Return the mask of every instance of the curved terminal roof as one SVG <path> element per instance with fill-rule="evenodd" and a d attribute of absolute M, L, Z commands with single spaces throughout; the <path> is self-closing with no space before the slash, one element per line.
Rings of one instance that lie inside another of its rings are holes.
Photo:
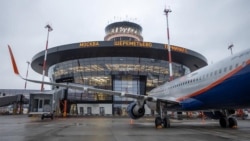
<path fill-rule="evenodd" d="M 93 41 L 89 42 L 83 42 L 64 45 L 59 46 L 48 49 L 47 59 L 46 66 L 46 76 L 48 73 L 48 68 L 53 65 L 66 61 L 85 58 L 106 57 L 136 57 L 156 59 L 163 60 L 168 60 L 167 44 L 154 43 L 150 42 L 128 41 Z M 172 59 L 173 62 L 187 66 L 192 72 L 197 69 L 207 65 L 207 61 L 204 56 L 196 52 L 182 47 L 171 45 Z M 31 68 L 38 73 L 42 74 L 42 66 L 45 52 L 41 51 L 33 57 L 31 64 Z"/>

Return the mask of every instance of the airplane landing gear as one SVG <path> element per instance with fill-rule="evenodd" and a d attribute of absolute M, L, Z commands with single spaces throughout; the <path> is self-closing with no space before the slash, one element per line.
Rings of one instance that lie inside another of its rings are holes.
<path fill-rule="evenodd" d="M 231 115 L 235 113 L 229 110 L 225 110 L 224 113 L 225 113 L 225 117 L 221 117 L 219 120 L 219 123 L 222 128 L 237 128 L 238 123 L 237 125 L 237 119 L 234 117 L 230 116 L 231 113 Z"/>
<path fill-rule="evenodd" d="M 233 117 L 229 117 L 231 118 L 228 118 L 229 124 L 229 128 L 237 128 L 238 123 L 237 125 L 237 119 Z"/>
<path fill-rule="evenodd" d="M 228 127 L 229 123 L 227 118 L 225 117 L 223 117 L 219 119 L 219 123 L 222 128 L 224 128 Z"/>
<path fill-rule="evenodd" d="M 170 128 L 170 121 L 168 117 L 165 117 L 163 120 L 164 129 L 165 128 Z"/>
<path fill-rule="evenodd" d="M 163 118 L 163 119 L 160 117 L 156 117 L 155 120 L 155 127 L 157 128 L 161 127 L 168 128 L 170 127 L 170 121 L 168 117 Z"/>
<path fill-rule="evenodd" d="M 232 117 L 227 118 L 225 117 L 221 118 L 220 118 L 219 122 L 221 127 L 224 128 L 229 128 L 227 127 L 232 128 L 236 128 L 237 126 L 237 122 L 236 118 Z"/>
<path fill-rule="evenodd" d="M 163 118 L 162 104 L 160 102 L 158 103 L 159 111 L 158 113 L 161 115 L 155 118 L 155 127 L 157 128 L 161 127 L 168 128 L 170 127 L 170 123 L 169 116 L 168 118 L 166 114 L 166 117 Z"/>
<path fill-rule="evenodd" d="M 162 121 L 161 117 L 156 117 L 155 120 L 155 127 L 157 128 L 162 125 Z"/>

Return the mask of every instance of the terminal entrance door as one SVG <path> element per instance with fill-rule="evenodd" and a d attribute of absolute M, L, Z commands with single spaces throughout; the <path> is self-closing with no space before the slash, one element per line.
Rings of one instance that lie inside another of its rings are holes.
<path fill-rule="evenodd" d="M 126 75 L 125 75 L 116 75 L 112 76 L 112 86 L 114 91 L 121 91 L 123 92 L 132 93 L 136 95 L 145 95 L 146 91 L 146 83 L 147 77 L 145 76 Z M 116 96 L 114 96 L 113 101 L 113 115 L 123 116 L 127 114 L 126 112 L 127 111 L 122 109 L 135 100 L 131 98 L 127 98 Z"/>
<path fill-rule="evenodd" d="M 38 112 L 42 112 L 43 110 L 43 99 L 34 99 L 32 106 L 32 110 L 30 111 Z"/>
<path fill-rule="evenodd" d="M 31 111 L 38 112 L 48 112 L 52 109 L 49 108 L 51 108 L 50 104 L 50 100 L 49 99 L 39 98 L 38 99 L 34 99 L 33 104 L 33 110 Z"/>
<path fill-rule="evenodd" d="M 38 112 L 43 112 L 43 106 L 44 102 L 43 104 L 43 99 L 34 99 L 33 104 L 33 110 L 31 111 Z"/>
<path fill-rule="evenodd" d="M 87 113 L 88 115 L 92 115 L 92 107 L 87 107 Z"/>
<path fill-rule="evenodd" d="M 38 112 L 43 112 L 43 106 L 44 102 L 43 104 L 43 99 L 38 99 Z"/>
<path fill-rule="evenodd" d="M 80 107 L 80 115 L 83 115 L 84 113 L 84 107 Z"/>
<path fill-rule="evenodd" d="M 39 103 L 39 99 L 34 99 L 32 104 L 30 105 L 32 105 L 32 109 L 30 111 L 38 112 Z"/>
<path fill-rule="evenodd" d="M 104 107 L 100 107 L 100 115 L 104 116 L 105 114 L 105 108 Z"/>

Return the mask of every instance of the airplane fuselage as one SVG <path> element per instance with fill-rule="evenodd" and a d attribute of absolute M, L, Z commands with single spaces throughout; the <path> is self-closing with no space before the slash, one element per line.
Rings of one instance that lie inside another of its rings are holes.
<path fill-rule="evenodd" d="M 238 53 L 227 58 L 219 62 L 202 68 L 189 74 L 166 83 L 156 88 L 149 92 L 150 96 L 152 96 L 164 99 L 164 98 L 180 102 L 180 106 L 168 107 L 168 109 L 175 109 L 183 111 L 188 110 L 218 109 L 239 108 L 243 108 L 250 107 L 250 49 L 243 52 Z M 148 106 L 154 110 L 156 106 L 151 102 L 147 102 Z"/>

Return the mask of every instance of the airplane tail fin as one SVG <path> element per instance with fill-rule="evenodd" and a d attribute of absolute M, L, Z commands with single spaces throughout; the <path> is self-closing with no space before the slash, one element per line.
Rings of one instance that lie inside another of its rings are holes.
<path fill-rule="evenodd" d="M 82 89 L 83 87 L 71 85 L 70 87 L 68 84 L 64 84 L 49 82 L 47 82 L 35 80 L 25 78 L 20 75 L 18 69 L 13 53 L 11 48 L 8 44 L 8 47 L 10 55 L 13 68 L 14 73 L 20 77 L 24 80 L 35 83 L 37 83 L 41 84 L 41 83 L 54 86 L 65 87 L 67 88 L 68 87 L 80 89 L 80 88 Z"/>
<path fill-rule="evenodd" d="M 13 68 L 13 70 L 15 74 L 20 76 L 16 63 L 12 50 L 10 46 L 8 44 L 8 47 L 10 55 Z"/>

